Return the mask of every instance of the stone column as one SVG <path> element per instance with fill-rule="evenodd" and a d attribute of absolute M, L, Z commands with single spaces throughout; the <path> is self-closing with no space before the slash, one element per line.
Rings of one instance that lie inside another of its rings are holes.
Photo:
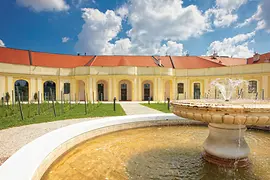
<path fill-rule="evenodd" d="M 154 89 L 153 88 L 154 98 L 153 96 L 155 102 L 156 101 L 158 100 L 158 78 L 155 78 L 154 81 L 154 85 L 153 83 Z"/>
<path fill-rule="evenodd" d="M 177 87 L 176 78 L 173 78 L 172 85 L 172 98 L 171 96 L 172 99 L 170 100 L 176 100 L 177 93 L 176 92 Z"/>
<path fill-rule="evenodd" d="M 9 104 L 10 102 L 11 104 L 12 98 L 12 90 L 14 90 L 14 86 L 13 77 L 12 76 L 8 76 L 7 79 L 7 89 L 6 89 L 10 96 Z M 15 94 L 15 91 L 14 92 Z"/>
<path fill-rule="evenodd" d="M 261 84 L 262 88 L 264 91 L 264 99 L 270 98 L 269 97 L 268 94 L 269 96 L 269 91 L 268 87 L 270 86 L 268 83 L 269 81 L 269 77 L 267 75 L 263 75 L 265 76 L 262 76 L 262 80 Z"/>
<path fill-rule="evenodd" d="M 6 88 L 6 81 L 5 76 L 0 76 L 0 101 L 2 97 L 5 96 Z"/>
<path fill-rule="evenodd" d="M 73 101 L 75 101 L 75 93 L 76 95 L 77 96 L 78 96 L 76 90 L 77 88 L 76 79 L 72 78 L 70 83 L 70 87 L 71 99 Z"/>
<path fill-rule="evenodd" d="M 44 97 L 44 93 L 42 79 L 41 78 L 37 78 L 36 83 L 37 90 L 36 88 L 37 94 L 39 90 L 40 96 L 39 98 L 41 99 L 39 99 L 41 103 L 42 101 L 43 103 Z"/>
<path fill-rule="evenodd" d="M 201 95 L 203 96 L 201 97 L 206 98 L 208 91 L 209 89 L 210 91 L 209 83 L 209 79 L 204 79 L 204 85 L 203 83 L 204 89 L 204 94 Z M 209 95 L 210 95 L 210 94 L 209 93 Z"/>
<path fill-rule="evenodd" d="M 138 87 L 137 83 L 137 79 L 139 78 L 135 77 L 133 81 L 133 89 L 132 87 L 133 91 L 132 96 L 132 101 L 136 101 L 140 100 L 138 97 L 138 90 L 137 85 Z"/>
<path fill-rule="evenodd" d="M 108 101 L 113 101 L 113 94 L 112 96 L 113 92 L 112 82 L 112 78 L 109 78 L 108 87 L 107 86 L 108 90 L 107 88 L 108 92 Z"/>
<path fill-rule="evenodd" d="M 34 100 L 34 94 L 37 93 L 37 89 L 36 86 L 37 88 L 36 82 L 36 78 L 32 78 L 30 79 L 29 90 L 29 101 Z"/>
<path fill-rule="evenodd" d="M 87 91 L 89 98 L 88 99 L 89 101 L 93 101 L 94 100 L 92 95 L 93 93 L 93 79 L 94 78 L 90 77 L 88 79 L 88 91 Z"/>
<path fill-rule="evenodd" d="M 137 85 L 138 93 L 138 100 L 141 101 L 142 99 L 142 82 L 140 76 L 138 79 L 138 87 Z"/>
<path fill-rule="evenodd" d="M 159 76 L 158 79 L 158 99 L 156 100 L 160 101 L 164 101 L 164 92 L 163 85 L 163 81 Z"/>
<path fill-rule="evenodd" d="M 119 85 L 116 78 L 114 76 L 113 81 L 113 99 L 115 96 L 118 101 L 120 100 L 119 96 L 119 92 L 120 93 L 118 89 L 119 89 Z"/>
<path fill-rule="evenodd" d="M 95 76 L 93 79 L 93 86 L 92 93 L 89 95 L 88 94 L 88 99 L 89 101 L 89 96 L 93 96 L 92 97 L 94 102 L 95 101 L 97 100 L 97 82 Z"/>

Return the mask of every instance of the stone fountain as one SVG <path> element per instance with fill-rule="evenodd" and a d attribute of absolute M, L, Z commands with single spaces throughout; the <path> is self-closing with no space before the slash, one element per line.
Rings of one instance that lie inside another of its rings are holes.
<path fill-rule="evenodd" d="M 241 100 L 231 100 L 232 94 L 235 88 L 246 82 L 242 80 L 222 79 L 218 79 L 210 83 L 219 89 L 224 99 L 225 100 L 190 100 L 176 101 L 172 103 L 173 113 L 181 117 L 208 123 L 209 134 L 203 145 L 204 151 L 202 154 L 205 160 L 211 163 L 227 167 L 245 167 L 249 165 L 248 156 L 250 152 L 249 146 L 245 140 L 244 135 L 248 125 L 270 125 L 270 105 L 269 101 Z"/>

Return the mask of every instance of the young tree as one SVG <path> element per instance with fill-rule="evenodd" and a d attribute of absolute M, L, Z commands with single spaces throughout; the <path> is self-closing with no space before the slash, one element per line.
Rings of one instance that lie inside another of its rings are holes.
<path fill-rule="evenodd" d="M 8 104 L 10 99 L 10 95 L 9 92 L 6 92 L 5 99 L 7 103 L 8 106 Z"/>
<path fill-rule="evenodd" d="M 36 93 L 35 92 L 34 97 L 34 98 L 36 102 L 38 98 L 38 94 Z"/>

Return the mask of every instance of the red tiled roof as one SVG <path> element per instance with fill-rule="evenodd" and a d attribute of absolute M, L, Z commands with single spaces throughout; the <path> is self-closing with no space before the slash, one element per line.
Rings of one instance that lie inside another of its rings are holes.
<path fill-rule="evenodd" d="M 89 65 L 92 66 L 139 66 L 137 67 L 142 66 L 148 67 L 146 66 L 153 67 L 157 67 L 157 64 L 156 64 L 151 56 L 97 56 L 94 61 Z"/>
<path fill-rule="evenodd" d="M 79 56 L 60 54 L 55 54 L 14 49 L 1 47 L 0 50 L 0 62 L 5 63 L 18 64 L 38 66 L 53 67 L 60 68 L 72 68 L 80 66 L 110 66 L 108 67 L 117 66 L 126 66 L 149 67 L 158 67 L 157 57 L 149 56 Z M 210 59 L 210 57 L 184 56 L 162 56 L 158 58 L 160 58 L 162 66 L 166 68 L 187 69 L 207 68 L 212 67 L 219 67 L 231 65 L 245 64 L 245 60 L 237 58 L 225 58 L 219 57 L 215 60 Z M 270 56 L 270 53 L 261 56 L 262 59 L 266 59 L 264 58 Z"/>
<path fill-rule="evenodd" d="M 32 65 L 35 66 L 55 67 L 58 68 L 72 68 L 85 65 L 95 56 L 75 56 L 71 55 L 55 54 L 44 53 L 36 52 L 31 52 L 32 60 Z"/>
<path fill-rule="evenodd" d="M 28 51 L 26 50 L 19 50 L 10 48 L 0 47 L 0 62 L 2 63 L 19 64 L 26 65 L 30 65 L 29 56 Z"/>
<path fill-rule="evenodd" d="M 218 63 L 220 63 L 227 66 L 240 65 L 247 64 L 247 60 L 243 58 L 237 58 L 221 57 L 216 57 L 216 59 L 211 58 L 213 57 L 206 56 L 202 56 L 200 57 L 210 61 Z"/>
<path fill-rule="evenodd" d="M 223 67 L 224 65 L 207 60 L 196 56 L 172 56 L 172 58 L 174 65 L 176 69 L 197 69 L 202 68 L 219 67 Z"/>
<path fill-rule="evenodd" d="M 247 64 L 251 64 L 264 63 L 267 61 L 265 60 L 270 60 L 270 51 L 269 53 L 261 54 L 260 55 L 259 60 L 254 62 L 253 61 L 253 57 L 248 58 L 247 60 Z"/>

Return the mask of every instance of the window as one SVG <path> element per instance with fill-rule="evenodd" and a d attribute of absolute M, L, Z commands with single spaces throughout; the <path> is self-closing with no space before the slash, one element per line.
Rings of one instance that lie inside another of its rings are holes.
<path fill-rule="evenodd" d="M 127 84 L 123 83 L 125 84 L 121 84 L 121 89 L 127 89 Z"/>
<path fill-rule="evenodd" d="M 69 94 L 70 92 L 70 83 L 64 83 L 64 94 Z"/>
<path fill-rule="evenodd" d="M 178 83 L 178 94 L 183 94 L 184 92 L 184 83 Z"/>
<path fill-rule="evenodd" d="M 150 89 L 150 84 L 146 83 L 148 84 L 144 84 L 144 88 L 146 89 Z"/>
<path fill-rule="evenodd" d="M 257 91 L 257 81 L 256 81 L 252 80 L 254 81 L 249 81 L 248 89 L 248 93 L 256 93 Z"/>

